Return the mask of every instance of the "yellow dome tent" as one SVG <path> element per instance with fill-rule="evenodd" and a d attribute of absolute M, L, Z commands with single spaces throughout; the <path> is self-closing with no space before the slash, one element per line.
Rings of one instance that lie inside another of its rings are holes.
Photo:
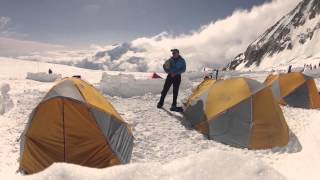
<path fill-rule="evenodd" d="M 314 79 L 299 72 L 294 72 L 286 74 L 272 74 L 268 76 L 264 83 L 265 85 L 270 86 L 273 91 L 275 97 L 279 103 L 290 106 L 309 109 L 313 109 L 320 108 L 320 98 Z"/>
<path fill-rule="evenodd" d="M 21 136 L 20 163 L 20 169 L 28 174 L 39 172 L 46 168 L 55 162 L 64 162 L 77 164 L 90 167 L 101 168 L 129 162 L 131 157 L 133 145 L 133 136 L 130 129 L 114 108 L 93 86 L 78 78 L 66 78 L 59 82 L 51 89 L 40 103 L 31 114 L 25 129 Z"/>
<path fill-rule="evenodd" d="M 184 116 L 196 130 L 206 135 L 211 139 L 233 146 L 254 149 L 264 149 L 287 145 L 289 138 L 288 128 L 282 112 L 277 102 L 273 97 L 272 90 L 257 81 L 245 78 L 232 78 L 232 79 L 217 81 L 211 79 L 203 81 L 193 93 L 187 101 Z"/>

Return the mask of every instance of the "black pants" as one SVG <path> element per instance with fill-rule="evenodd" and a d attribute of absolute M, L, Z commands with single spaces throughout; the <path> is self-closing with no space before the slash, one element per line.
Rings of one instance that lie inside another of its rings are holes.
<path fill-rule="evenodd" d="M 173 86 L 173 99 L 172 106 L 176 106 L 177 104 L 177 99 L 179 91 L 179 89 L 181 81 L 181 75 L 177 75 L 173 77 L 170 77 L 172 76 L 168 74 L 168 75 L 165 82 L 163 89 L 161 93 L 161 97 L 159 103 L 159 104 L 163 105 L 165 98 L 172 84 Z"/>

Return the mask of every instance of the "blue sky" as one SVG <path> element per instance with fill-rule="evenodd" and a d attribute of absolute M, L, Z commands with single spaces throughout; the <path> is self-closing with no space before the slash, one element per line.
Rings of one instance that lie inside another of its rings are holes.
<path fill-rule="evenodd" d="M 86 46 L 93 44 L 107 44 L 127 41 L 144 36 L 153 36 L 161 32 L 165 31 L 175 35 L 183 33 L 187 33 L 193 30 L 198 30 L 201 26 L 225 17 L 231 15 L 234 10 L 239 9 L 249 9 L 253 6 L 262 4 L 268 0 L 0 0 L 0 17 L 10 17 L 10 30 L 14 32 L 12 36 L 34 41 L 77 47 Z"/>

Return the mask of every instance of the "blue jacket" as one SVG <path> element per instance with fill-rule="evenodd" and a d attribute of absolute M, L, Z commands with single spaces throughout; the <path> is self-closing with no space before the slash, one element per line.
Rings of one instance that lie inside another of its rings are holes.
<path fill-rule="evenodd" d="M 163 67 L 166 73 L 182 74 L 183 73 L 186 71 L 186 63 L 184 59 L 180 56 L 179 58 L 175 59 L 171 58 L 165 62 L 165 65 L 164 63 Z"/>

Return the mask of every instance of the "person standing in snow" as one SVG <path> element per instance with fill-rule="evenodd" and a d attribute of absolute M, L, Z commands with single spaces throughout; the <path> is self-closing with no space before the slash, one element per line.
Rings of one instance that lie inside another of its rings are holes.
<path fill-rule="evenodd" d="M 180 85 L 181 81 L 181 74 L 185 72 L 186 70 L 186 64 L 185 60 L 181 57 L 178 49 L 173 49 L 171 50 L 172 54 L 172 57 L 168 60 L 167 60 L 163 66 L 165 72 L 168 74 L 162 91 L 160 100 L 157 105 L 158 108 L 162 108 L 166 96 L 171 86 L 172 84 L 173 86 L 173 100 L 172 105 L 170 109 L 172 111 L 176 111 L 177 109 L 177 99 Z"/>

